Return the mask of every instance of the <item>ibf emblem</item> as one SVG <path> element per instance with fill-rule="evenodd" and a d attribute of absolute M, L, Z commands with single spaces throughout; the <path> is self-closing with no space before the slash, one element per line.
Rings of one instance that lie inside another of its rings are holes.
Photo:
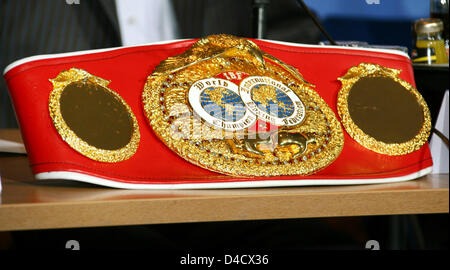
<path fill-rule="evenodd" d="M 305 119 L 305 107 L 297 95 L 289 88 L 280 82 L 268 77 L 256 76 L 250 76 L 241 72 L 228 72 L 220 74 L 215 78 L 210 78 L 197 81 L 189 88 L 189 102 L 195 113 L 212 126 L 231 131 L 241 130 L 252 127 L 258 119 L 276 126 L 291 126 L 299 124 Z M 236 78 L 234 82 L 240 82 L 239 85 L 231 81 L 221 78 L 231 78 Z"/>
<path fill-rule="evenodd" d="M 250 76 L 241 81 L 240 92 L 241 96 L 244 102 L 251 111 L 261 119 L 274 125 L 281 126 L 292 126 L 300 124 L 305 119 L 305 107 L 294 91 L 282 83 L 269 77 L 257 76 Z"/>
<path fill-rule="evenodd" d="M 208 78 L 194 83 L 189 90 L 189 102 L 195 112 L 204 120 L 212 126 L 226 130 L 233 131 L 248 128 L 256 122 L 256 117 L 245 105 L 239 93 L 239 86 L 232 82 L 219 78 Z"/>

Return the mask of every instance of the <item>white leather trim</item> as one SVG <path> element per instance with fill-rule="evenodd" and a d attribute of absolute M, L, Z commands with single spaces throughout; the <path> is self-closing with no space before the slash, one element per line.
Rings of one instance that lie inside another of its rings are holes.
<path fill-rule="evenodd" d="M 8 65 L 4 70 L 3 75 L 4 75 L 10 70 L 20 65 L 30 62 L 38 60 L 58 58 L 61 57 L 65 57 L 91 54 L 116 50 L 127 48 L 138 47 L 150 45 L 156 45 L 167 44 L 186 40 L 188 39 L 179 39 L 177 40 L 163 41 L 145 44 L 136 45 L 130 46 L 125 46 L 109 48 L 101 49 L 86 50 L 80 51 L 63 53 L 51 54 L 37 55 L 24 58 L 15 61 Z"/>
<path fill-rule="evenodd" d="M 80 55 L 91 54 L 110 51 L 117 50 L 124 48 L 138 47 L 141 46 L 153 45 L 168 44 L 176 42 L 188 40 L 189 39 L 178 39 L 176 40 L 170 40 L 138 45 L 117 47 L 111 48 L 79 51 L 73 52 L 53 54 L 39 55 L 28 57 L 14 61 L 5 68 L 3 75 L 4 75 L 10 70 L 20 65 L 33 61 L 39 60 L 73 56 Z M 368 48 L 354 47 L 332 46 L 328 45 L 316 45 L 295 43 L 279 41 L 262 39 L 260 40 L 270 42 L 272 43 L 291 46 L 295 47 L 316 48 L 329 48 L 347 50 L 356 50 L 374 52 L 379 52 L 391 54 L 395 54 L 403 56 L 409 59 L 409 56 L 405 53 L 397 50 L 385 49 Z"/>
<path fill-rule="evenodd" d="M 109 180 L 80 173 L 60 171 L 58 171 L 39 173 L 35 175 L 36 179 L 40 180 L 59 179 L 72 180 L 110 187 L 114 188 L 131 189 L 202 189 L 235 188 L 246 188 L 269 187 L 301 186 L 324 185 L 348 185 L 371 184 L 398 182 L 412 180 L 431 173 L 433 167 L 429 167 L 420 171 L 404 176 L 389 178 L 367 179 L 326 179 L 282 180 L 269 180 L 224 182 L 208 183 L 169 184 L 138 184 L 126 183 Z"/>
<path fill-rule="evenodd" d="M 332 45 L 320 45 L 304 44 L 287 42 L 281 41 L 269 40 L 261 39 L 261 40 L 269 42 L 276 44 L 286 45 L 296 47 L 317 48 L 330 48 L 334 49 L 351 50 L 367 51 L 372 52 L 378 52 L 390 54 L 394 54 L 402 56 L 407 58 L 410 59 L 409 55 L 408 54 L 398 50 L 392 49 L 371 48 L 359 47 L 348 47 Z"/>

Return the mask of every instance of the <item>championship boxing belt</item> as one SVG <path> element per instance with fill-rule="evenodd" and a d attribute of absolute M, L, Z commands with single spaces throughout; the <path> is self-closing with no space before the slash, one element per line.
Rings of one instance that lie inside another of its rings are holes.
<path fill-rule="evenodd" d="M 218 188 L 383 183 L 415 179 L 431 172 L 432 161 L 427 141 L 431 127 L 428 107 L 415 87 L 411 62 L 407 55 L 399 51 L 387 50 L 305 45 L 262 40 L 253 40 L 225 35 L 216 35 L 197 40 L 175 41 L 139 46 L 30 57 L 16 62 L 7 67 L 4 75 L 12 98 L 33 173 L 37 179 L 68 179 L 121 188 Z"/>

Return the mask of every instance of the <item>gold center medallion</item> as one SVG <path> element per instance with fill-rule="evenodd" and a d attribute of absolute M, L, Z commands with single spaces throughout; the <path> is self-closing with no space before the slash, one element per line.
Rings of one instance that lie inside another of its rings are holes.
<path fill-rule="evenodd" d="M 343 147 L 344 142 L 342 130 L 334 113 L 308 82 L 303 79 L 296 69 L 261 51 L 255 43 L 246 39 L 225 35 L 215 35 L 200 40 L 184 53 L 167 59 L 160 64 L 148 79 L 143 92 L 143 106 L 153 130 L 164 143 L 183 158 L 199 166 L 229 175 L 246 176 L 306 175 L 311 174 L 327 166 L 337 158 Z"/>

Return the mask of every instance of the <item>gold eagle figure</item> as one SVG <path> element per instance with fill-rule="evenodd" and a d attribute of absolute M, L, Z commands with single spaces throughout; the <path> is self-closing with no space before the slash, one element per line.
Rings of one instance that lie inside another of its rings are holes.
<path fill-rule="evenodd" d="M 196 42 L 187 50 L 183 53 L 175 56 L 170 57 L 163 61 L 157 66 L 152 74 L 154 76 L 168 75 L 187 67 L 216 57 L 220 57 L 233 56 L 247 54 L 253 63 L 264 70 L 266 66 L 265 58 L 286 68 L 291 73 L 305 83 L 313 87 L 313 85 L 304 80 L 302 75 L 293 67 L 262 51 L 253 41 L 247 39 L 224 34 L 218 34 L 205 37 Z"/>

